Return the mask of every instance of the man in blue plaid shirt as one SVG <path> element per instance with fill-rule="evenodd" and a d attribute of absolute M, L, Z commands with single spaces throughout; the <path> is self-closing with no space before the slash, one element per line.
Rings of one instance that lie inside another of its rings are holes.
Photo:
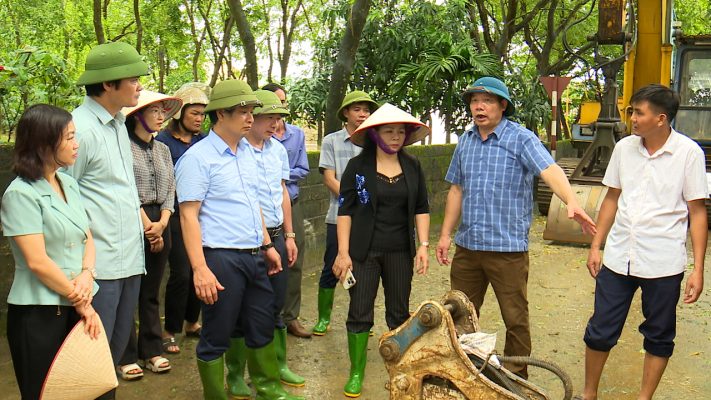
<path fill-rule="evenodd" d="M 504 354 L 508 356 L 530 356 L 531 345 L 527 293 L 528 268 L 528 235 L 532 217 L 533 198 L 532 193 L 534 175 L 539 175 L 567 205 L 569 218 L 574 218 L 587 233 L 595 233 L 595 224 L 579 205 L 564 172 L 555 162 L 535 134 L 518 124 L 508 120 L 515 110 L 507 88 L 501 80 L 491 77 L 484 77 L 477 80 L 463 92 L 462 98 L 469 106 L 475 125 L 461 135 L 445 179 L 452 184 L 447 199 L 443 224 L 436 254 L 439 264 L 449 265 L 448 250 L 451 244 L 450 236 L 460 215 L 461 221 L 455 239 L 456 248 L 451 268 L 451 288 L 463 291 L 473 303 L 478 315 L 490 282 L 495 292 L 507 330 Z M 527 379 L 526 365 L 505 364 L 506 368 Z"/>

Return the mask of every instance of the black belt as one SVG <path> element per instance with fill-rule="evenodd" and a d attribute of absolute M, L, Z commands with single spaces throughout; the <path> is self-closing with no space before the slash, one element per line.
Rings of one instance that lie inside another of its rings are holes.
<path fill-rule="evenodd" d="M 279 226 L 271 228 L 266 228 L 268 233 L 271 238 L 273 238 L 277 237 L 281 235 L 283 229 L 283 225 L 279 225 Z"/>
<path fill-rule="evenodd" d="M 245 253 L 253 255 L 255 255 L 259 254 L 260 248 L 249 248 L 245 249 L 236 249 L 234 250 L 240 253 Z"/>

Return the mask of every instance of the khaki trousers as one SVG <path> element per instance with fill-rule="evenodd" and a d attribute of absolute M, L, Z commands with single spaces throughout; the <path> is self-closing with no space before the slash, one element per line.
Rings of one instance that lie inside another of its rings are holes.
<path fill-rule="evenodd" d="M 531 350 L 531 341 L 527 294 L 527 286 L 529 266 L 528 252 L 515 252 L 511 253 L 484 251 L 472 251 L 457 245 L 451 267 L 451 289 L 463 291 L 473 304 L 478 316 L 487 290 L 490 283 L 494 290 L 506 328 L 506 338 L 504 350 L 504 356 L 530 356 Z M 527 379 L 527 369 L 525 365 L 520 365 L 504 363 L 506 368 Z"/>

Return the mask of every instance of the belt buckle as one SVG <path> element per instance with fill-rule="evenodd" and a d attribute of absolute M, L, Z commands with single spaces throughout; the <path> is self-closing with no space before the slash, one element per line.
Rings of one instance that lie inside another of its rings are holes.
<path fill-rule="evenodd" d="M 254 248 L 252 249 L 251 250 L 251 255 L 254 256 L 259 254 L 260 249 L 258 248 Z"/>

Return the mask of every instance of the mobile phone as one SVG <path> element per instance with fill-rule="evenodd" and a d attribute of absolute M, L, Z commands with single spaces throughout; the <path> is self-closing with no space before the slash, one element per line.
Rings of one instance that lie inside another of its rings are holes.
<path fill-rule="evenodd" d="M 353 275 L 351 270 L 349 269 L 347 272 L 345 277 L 342 283 L 343 288 L 347 290 L 354 286 L 356 283 L 356 281 Z"/>

